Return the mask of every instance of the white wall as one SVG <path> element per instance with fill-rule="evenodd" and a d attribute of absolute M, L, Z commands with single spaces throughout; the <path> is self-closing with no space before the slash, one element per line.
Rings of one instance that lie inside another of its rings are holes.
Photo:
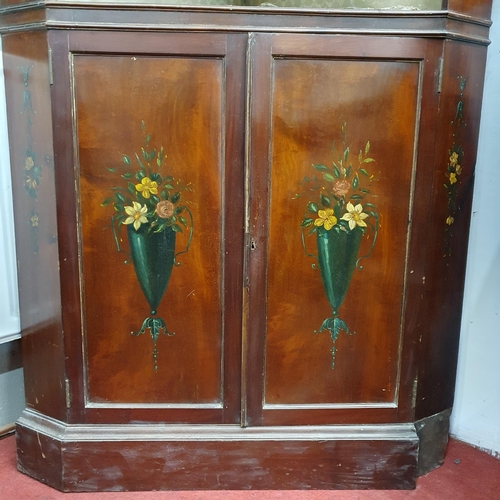
<path fill-rule="evenodd" d="M 493 5 L 493 24 L 490 35 L 493 44 L 489 46 L 480 134 L 468 259 L 455 402 L 451 422 L 451 434 L 459 439 L 500 455 L 500 226 L 500 215 L 495 207 L 500 197 L 500 50 L 500 1 L 494 0 Z"/>
<path fill-rule="evenodd" d="M 19 314 L 14 236 L 14 229 L 12 205 L 9 147 L 8 141 L 7 128 L 3 63 L 1 55 L 1 39 L 0 42 L 0 215 L 0 266 L 0 306 L 0 343 L 8 341 L 19 337 Z"/>
<path fill-rule="evenodd" d="M 1 50 L 1 39 L 0 41 L 0 215 L 0 343 L 5 343 L 18 338 L 20 329 L 14 237 L 9 150 L 6 119 L 4 77 Z M 10 424 L 18 418 L 24 406 L 24 396 L 23 373 L 21 368 L 13 369 L 7 367 L 10 346 L 0 352 L 7 359 L 0 359 L 0 427 Z"/>

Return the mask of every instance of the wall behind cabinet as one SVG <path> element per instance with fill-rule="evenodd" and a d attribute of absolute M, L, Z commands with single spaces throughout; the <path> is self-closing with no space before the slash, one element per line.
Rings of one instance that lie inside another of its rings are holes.
<path fill-rule="evenodd" d="M 500 366 L 497 359 L 500 347 L 500 232 L 496 227 L 496 201 L 500 190 L 498 140 L 500 129 L 498 118 L 500 107 L 500 3 L 493 2 L 492 20 L 493 24 L 490 34 L 491 44 L 488 51 L 475 184 L 463 312 L 455 402 L 451 424 L 451 434 L 464 441 L 500 454 L 500 428 L 498 424 L 500 411 Z"/>
<path fill-rule="evenodd" d="M 20 367 L 19 342 L 14 340 L 19 337 L 19 320 L 16 267 L 12 205 L 10 165 L 5 104 L 5 94 L 3 68 L 0 43 L 0 214 L 0 277 L 0 333 L 0 428 L 13 422 L 19 415 L 24 407 L 23 373 Z"/>

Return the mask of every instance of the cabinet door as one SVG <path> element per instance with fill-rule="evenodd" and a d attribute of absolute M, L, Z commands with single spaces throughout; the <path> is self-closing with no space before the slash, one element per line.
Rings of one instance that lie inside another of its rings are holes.
<path fill-rule="evenodd" d="M 436 72 L 439 44 L 423 40 L 377 37 L 302 35 L 256 35 L 252 50 L 250 155 L 249 251 L 246 353 L 245 424 L 258 425 L 397 422 L 411 419 L 415 378 L 414 347 L 418 342 L 418 327 L 421 316 L 420 298 L 425 280 L 424 255 L 432 180 L 432 154 L 435 136 L 434 117 L 437 107 Z"/>
<path fill-rule="evenodd" d="M 73 417 L 98 422 L 154 421 L 232 423 L 239 422 L 240 400 L 241 307 L 243 224 L 244 89 L 245 53 L 246 35 L 200 34 L 73 33 L 51 35 L 51 44 L 54 55 L 54 95 L 56 123 L 62 124 L 57 141 L 56 161 L 65 329 L 67 336 L 69 382 Z"/>

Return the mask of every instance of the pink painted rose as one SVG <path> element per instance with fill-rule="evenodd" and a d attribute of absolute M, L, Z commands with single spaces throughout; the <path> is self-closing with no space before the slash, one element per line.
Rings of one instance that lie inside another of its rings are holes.
<path fill-rule="evenodd" d="M 166 219 L 171 217 L 174 213 L 174 207 L 173 203 L 167 200 L 166 200 L 158 202 L 156 208 L 156 212 L 160 218 Z"/>
<path fill-rule="evenodd" d="M 343 196 L 349 192 L 350 188 L 350 183 L 346 180 L 337 180 L 334 184 L 333 189 L 333 193 L 337 196 Z"/>

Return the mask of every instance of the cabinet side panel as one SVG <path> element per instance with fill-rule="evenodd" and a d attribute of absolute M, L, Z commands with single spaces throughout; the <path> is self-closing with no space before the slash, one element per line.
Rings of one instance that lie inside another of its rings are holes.
<path fill-rule="evenodd" d="M 416 412 L 417 420 L 440 412 L 451 407 L 453 402 L 464 284 L 467 249 L 480 114 L 486 52 L 485 47 L 458 42 L 447 41 L 445 47 L 443 80 L 441 97 L 439 133 L 436 151 L 432 209 L 434 219 L 429 229 L 428 262 L 426 277 L 426 300 L 427 308 L 422 328 L 422 337 L 419 358 L 419 367 Z"/>
<path fill-rule="evenodd" d="M 52 139 L 51 110 L 47 40 L 45 32 L 5 35 L 3 41 L 10 151 L 12 171 L 16 242 L 18 261 L 19 287 L 23 356 L 27 405 L 50 416 L 61 419 L 65 419 L 64 378 L 64 359 L 59 274 L 59 259 L 57 241 L 56 199 Z"/>

